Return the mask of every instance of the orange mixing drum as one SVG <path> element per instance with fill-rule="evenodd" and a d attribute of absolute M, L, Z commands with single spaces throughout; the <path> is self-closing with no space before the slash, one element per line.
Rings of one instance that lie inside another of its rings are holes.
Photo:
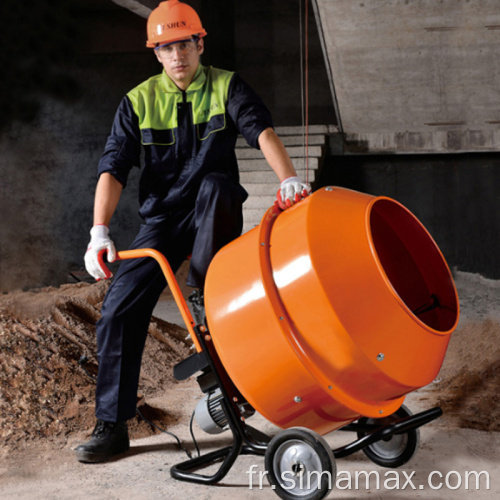
<path fill-rule="evenodd" d="M 253 407 L 271 422 L 283 428 L 301 426 L 325 434 L 363 416 L 376 418 L 392 414 L 400 407 L 406 394 L 431 382 L 440 369 L 450 337 L 458 322 L 459 314 L 458 298 L 450 271 L 438 247 L 421 223 L 400 203 L 385 197 L 376 197 L 340 188 L 325 187 L 279 215 L 269 210 L 260 225 L 223 248 L 213 259 L 207 274 L 205 297 L 208 326 L 220 359 L 234 384 Z"/>

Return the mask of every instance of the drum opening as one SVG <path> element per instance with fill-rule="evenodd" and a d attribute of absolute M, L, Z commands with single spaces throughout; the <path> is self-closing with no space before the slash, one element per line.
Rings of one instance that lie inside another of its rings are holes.
<path fill-rule="evenodd" d="M 381 199 L 373 204 L 370 215 L 370 227 L 373 244 L 378 258 L 387 278 L 394 290 L 412 313 L 421 321 L 434 330 L 444 332 L 453 328 L 458 318 L 458 305 L 454 285 L 446 263 L 435 243 L 419 221 L 405 208 L 391 200 Z"/>

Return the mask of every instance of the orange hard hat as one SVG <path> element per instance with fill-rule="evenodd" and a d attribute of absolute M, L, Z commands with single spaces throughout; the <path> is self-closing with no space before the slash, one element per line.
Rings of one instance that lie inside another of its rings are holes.
<path fill-rule="evenodd" d="M 147 26 L 148 39 L 146 43 L 147 47 L 154 47 L 158 44 L 173 42 L 195 36 L 203 37 L 207 34 L 196 11 L 190 6 L 178 0 L 168 0 L 160 3 L 157 8 L 152 11 L 148 19 Z"/>

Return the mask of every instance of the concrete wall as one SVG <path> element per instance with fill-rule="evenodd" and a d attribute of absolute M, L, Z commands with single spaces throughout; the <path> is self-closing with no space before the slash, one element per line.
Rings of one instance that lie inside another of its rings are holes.
<path fill-rule="evenodd" d="M 500 4 L 497 0 L 387 0 L 382 2 L 378 0 L 312 0 L 318 12 L 319 26 L 332 87 L 338 102 L 338 114 L 351 151 L 424 153 L 429 152 L 500 151 L 500 65 L 499 54 Z"/>
<path fill-rule="evenodd" d="M 246 80 L 257 89 L 264 100 L 272 109 L 275 120 L 278 125 L 300 125 L 302 121 L 301 80 L 303 73 L 300 64 L 301 45 L 300 40 L 300 4 L 302 4 L 302 24 L 305 18 L 304 1 L 294 0 L 256 0 L 249 2 L 235 2 L 235 28 L 236 66 Z M 309 124 L 336 124 L 335 115 L 323 55 L 312 8 L 309 9 Z M 303 25 L 303 37 L 306 29 Z"/>
<path fill-rule="evenodd" d="M 434 238 L 451 267 L 463 271 L 479 273 L 489 278 L 500 279 L 500 263 L 497 250 L 500 244 L 500 159 L 498 154 L 484 154 L 469 153 L 465 154 L 413 155 L 355 155 L 331 156 L 317 185 L 337 185 L 376 195 L 384 195 L 398 200 L 415 214 Z"/>
<path fill-rule="evenodd" d="M 0 138 L 0 205 L 2 216 L 0 227 L 0 287 L 2 291 L 18 288 L 57 284 L 66 281 L 69 271 L 81 268 L 92 222 L 92 208 L 97 162 L 102 152 L 115 110 L 122 95 L 132 87 L 158 70 L 158 64 L 144 47 L 143 20 L 121 8 L 102 9 L 101 5 L 96 5 L 97 11 L 67 11 L 63 3 L 60 10 L 66 15 L 61 22 L 52 19 L 48 3 L 45 10 L 39 5 L 39 11 L 30 19 L 36 28 L 39 19 L 47 19 L 42 31 L 33 33 L 33 46 L 24 43 L 25 52 L 19 52 L 14 45 L 3 49 L 5 54 L 18 56 L 16 70 L 29 61 L 26 77 L 35 79 L 32 84 L 26 80 L 19 82 L 21 92 L 15 92 L 16 82 L 7 81 L 2 93 L 16 102 L 10 123 L 3 128 Z M 133 228 L 138 224 L 136 194 L 133 188 L 125 193 L 115 220 L 117 244 L 123 248 L 130 240 Z M 53 74 L 55 83 L 64 79 L 73 90 L 66 96 L 56 85 L 52 88 L 35 80 L 38 70 L 42 75 Z M 59 60 L 51 58 L 52 51 L 62 46 L 69 51 Z M 30 114 L 20 113 L 24 108 L 39 110 Z M 32 65 L 28 58 L 35 55 Z M 66 40 L 63 33 L 71 33 Z M 51 41 L 49 33 L 55 32 Z"/>

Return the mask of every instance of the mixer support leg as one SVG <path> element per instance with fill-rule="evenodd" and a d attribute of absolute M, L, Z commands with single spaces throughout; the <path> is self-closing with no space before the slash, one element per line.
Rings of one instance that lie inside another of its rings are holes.
<path fill-rule="evenodd" d="M 208 484 L 215 484 L 225 477 L 240 454 L 248 454 L 263 455 L 270 440 L 268 436 L 255 429 L 246 425 L 236 404 L 242 397 L 230 379 L 220 361 L 208 331 L 201 332 L 197 326 L 195 331 L 214 375 L 223 395 L 222 406 L 228 420 L 229 426 L 233 436 L 233 441 L 232 445 L 186 461 L 171 467 L 170 472 L 173 478 L 189 482 Z M 197 473 L 195 471 L 209 466 L 221 460 L 223 458 L 223 462 L 217 472 L 212 475 L 205 475 Z"/>

